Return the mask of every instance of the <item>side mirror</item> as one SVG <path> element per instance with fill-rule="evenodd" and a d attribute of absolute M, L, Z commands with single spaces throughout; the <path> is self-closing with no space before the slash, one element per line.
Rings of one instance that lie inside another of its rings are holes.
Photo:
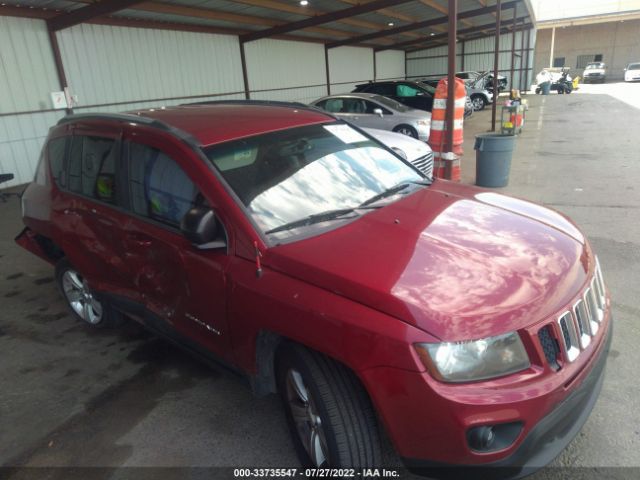
<path fill-rule="evenodd" d="M 383 110 L 380 108 L 375 108 L 372 112 L 382 118 L 384 115 Z"/>
<path fill-rule="evenodd" d="M 200 249 L 220 248 L 226 246 L 226 242 L 220 235 L 221 228 L 213 210 L 207 207 L 200 206 L 191 208 L 182 219 L 180 227 L 182 234 L 193 244 Z"/>

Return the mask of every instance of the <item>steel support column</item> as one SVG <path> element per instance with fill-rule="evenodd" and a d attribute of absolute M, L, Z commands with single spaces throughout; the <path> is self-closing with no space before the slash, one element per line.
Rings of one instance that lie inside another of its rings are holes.
<path fill-rule="evenodd" d="M 325 44 L 324 52 L 325 58 L 326 79 L 327 87 L 327 95 L 331 95 L 330 78 L 329 56 L 328 52 L 329 50 L 328 46 Z"/>
<path fill-rule="evenodd" d="M 512 37 L 511 56 L 511 61 L 510 80 L 511 90 L 516 88 L 514 80 L 515 58 L 515 40 L 516 36 L 517 14 L 517 3 L 513 9 Z"/>
<path fill-rule="evenodd" d="M 491 131 L 495 131 L 496 119 L 496 114 L 499 91 L 499 84 L 498 80 L 499 64 L 500 37 L 501 21 L 501 0 L 497 0 L 496 9 L 495 45 L 494 60 L 493 90 L 493 92 Z"/>
<path fill-rule="evenodd" d="M 250 94 L 248 76 L 245 53 L 245 43 L 240 40 L 240 55 L 243 78 L 244 87 L 245 99 L 250 99 Z"/>
<path fill-rule="evenodd" d="M 446 107 L 446 131 L 445 144 L 449 152 L 453 151 L 454 125 L 455 99 L 455 88 L 456 56 L 457 50 L 456 46 L 457 36 L 457 0 L 449 0 L 448 5 L 448 89 Z M 452 179 L 452 162 L 448 160 L 445 164 L 445 178 Z"/>
<path fill-rule="evenodd" d="M 524 67 L 525 75 L 525 91 L 529 90 L 529 64 L 530 42 L 530 35 L 531 29 L 527 29 L 526 32 L 527 37 L 526 40 L 526 62 Z"/>
<path fill-rule="evenodd" d="M 524 40 L 525 32 L 524 28 L 525 20 L 522 21 L 521 37 L 520 60 L 520 77 L 519 88 L 522 92 L 526 84 L 524 81 L 524 53 L 525 55 L 524 47 L 525 45 Z"/>
<path fill-rule="evenodd" d="M 465 71 L 465 41 L 462 41 L 461 44 L 461 66 L 460 70 L 463 71 Z"/>
<path fill-rule="evenodd" d="M 60 50 L 55 31 L 49 26 L 47 26 L 48 34 L 54 60 L 54 63 L 60 87 L 65 93 L 65 97 L 67 97 L 68 85 Z M 72 106 L 68 106 L 66 109 L 66 114 L 72 114 L 73 112 Z"/>

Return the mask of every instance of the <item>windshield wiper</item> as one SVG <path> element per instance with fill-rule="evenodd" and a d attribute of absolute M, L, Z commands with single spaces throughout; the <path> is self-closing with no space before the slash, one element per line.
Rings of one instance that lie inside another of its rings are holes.
<path fill-rule="evenodd" d="M 407 188 L 411 185 L 419 185 L 426 186 L 431 185 L 431 182 L 427 180 L 421 181 L 412 181 L 401 183 L 395 186 L 389 188 L 377 194 L 363 202 L 359 207 L 364 207 L 371 204 L 376 202 L 382 199 L 399 193 Z"/>
<path fill-rule="evenodd" d="M 266 234 L 270 234 L 293 229 L 340 218 L 347 214 L 355 212 L 355 208 L 346 208 L 340 209 L 330 210 L 311 215 L 300 219 L 289 222 L 264 232 Z"/>

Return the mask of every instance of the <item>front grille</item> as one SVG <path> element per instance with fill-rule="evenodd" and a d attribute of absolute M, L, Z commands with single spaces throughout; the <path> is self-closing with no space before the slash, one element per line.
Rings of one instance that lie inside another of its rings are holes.
<path fill-rule="evenodd" d="M 431 179 L 433 172 L 433 164 L 434 156 L 433 152 L 430 152 L 424 156 L 410 162 L 424 174 Z"/>
<path fill-rule="evenodd" d="M 555 370 L 559 370 L 558 355 L 561 351 L 568 362 L 574 361 L 589 344 L 599 329 L 600 325 L 604 318 L 605 300 L 605 288 L 599 263 L 596 258 L 596 267 L 594 275 L 588 287 L 571 309 L 562 313 L 558 318 L 557 323 L 559 336 L 556 340 L 553 329 L 550 324 L 542 328 L 537 334 L 546 359 L 551 368 Z"/>
<path fill-rule="evenodd" d="M 560 351 L 558 343 L 556 339 L 552 337 L 551 331 L 551 327 L 547 325 L 538 332 L 538 336 L 546 359 L 551 368 L 557 371 L 560 367 L 558 363 L 558 355 Z"/>

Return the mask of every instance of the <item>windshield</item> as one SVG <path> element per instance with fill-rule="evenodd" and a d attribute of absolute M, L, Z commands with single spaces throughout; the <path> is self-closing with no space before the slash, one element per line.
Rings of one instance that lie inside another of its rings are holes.
<path fill-rule="evenodd" d="M 395 110 L 399 112 L 406 112 L 412 110 L 411 108 L 394 100 L 387 97 L 380 96 L 376 96 L 372 98 L 378 103 L 388 108 Z"/>
<path fill-rule="evenodd" d="M 592 64 L 588 64 L 585 69 L 587 70 L 592 69 L 600 69 L 604 68 L 604 64 L 602 63 L 590 63 Z"/>
<path fill-rule="evenodd" d="M 629 67 L 628 65 L 627 70 L 640 70 L 640 63 L 632 63 L 634 64 L 629 64 Z"/>
<path fill-rule="evenodd" d="M 339 123 L 306 126 L 252 137 L 209 147 L 204 149 L 205 154 L 212 162 L 240 199 L 259 228 L 267 235 L 271 230 L 280 238 L 296 234 L 296 230 L 282 229 L 286 225 L 313 216 L 323 218 L 321 214 L 340 210 L 355 209 L 374 197 L 400 184 L 425 181 L 423 177 L 413 168 L 381 146 L 377 141 L 369 139 L 345 123 Z M 307 232 L 313 228 L 309 223 L 299 226 Z M 342 223 L 334 221 L 331 225 Z"/>

